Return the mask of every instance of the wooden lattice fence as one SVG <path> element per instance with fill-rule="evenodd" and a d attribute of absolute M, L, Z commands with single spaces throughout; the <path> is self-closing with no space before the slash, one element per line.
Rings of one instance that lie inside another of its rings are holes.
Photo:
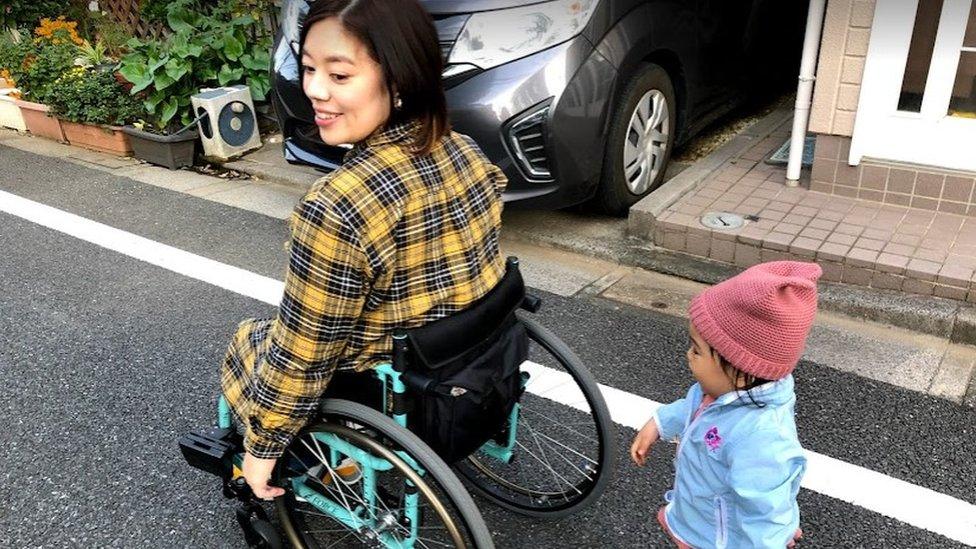
<path fill-rule="evenodd" d="M 114 20 L 125 26 L 131 35 L 141 38 L 160 38 L 169 33 L 164 23 L 152 23 L 142 20 L 140 16 L 140 0 L 100 0 L 99 4 L 102 10 L 106 11 Z M 263 21 L 268 32 L 273 37 L 278 24 L 278 15 L 280 8 L 280 0 L 274 0 L 274 8 L 263 14 Z"/>
<path fill-rule="evenodd" d="M 99 4 L 102 10 L 106 11 L 114 20 L 125 26 L 131 35 L 141 38 L 159 38 L 164 36 L 167 32 L 165 26 L 161 24 L 153 24 L 142 20 L 140 16 L 140 11 L 139 0 L 100 0 Z"/>

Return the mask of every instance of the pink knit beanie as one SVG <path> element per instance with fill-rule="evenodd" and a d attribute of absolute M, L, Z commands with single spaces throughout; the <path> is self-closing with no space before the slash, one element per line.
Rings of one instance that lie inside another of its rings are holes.
<path fill-rule="evenodd" d="M 757 265 L 704 291 L 693 299 L 689 309 L 691 321 L 704 340 L 734 366 L 742 371 L 763 379 L 776 380 L 786 377 L 792 372 L 801 355 L 817 310 L 817 281 L 823 272 L 818 264 L 789 261 L 776 261 Z"/>

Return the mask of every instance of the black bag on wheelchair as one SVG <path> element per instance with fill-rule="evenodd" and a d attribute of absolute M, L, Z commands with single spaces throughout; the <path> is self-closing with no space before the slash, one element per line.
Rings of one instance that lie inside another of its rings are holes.
<path fill-rule="evenodd" d="M 407 338 L 406 365 L 402 378 L 414 395 L 414 409 L 408 417 L 408 426 L 449 464 L 468 456 L 505 429 L 513 407 L 522 394 L 519 366 L 528 358 L 528 339 L 526 330 L 515 314 L 525 297 L 525 287 L 516 262 L 510 259 L 506 275 L 490 292 L 465 310 L 429 324 L 404 332 Z"/>

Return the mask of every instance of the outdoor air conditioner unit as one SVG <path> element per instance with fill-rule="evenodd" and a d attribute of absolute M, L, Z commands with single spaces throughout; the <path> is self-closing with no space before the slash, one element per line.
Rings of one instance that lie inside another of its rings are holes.
<path fill-rule="evenodd" d="M 206 158 L 218 161 L 225 161 L 262 146 L 257 121 L 249 88 L 242 85 L 226 87 L 206 89 L 191 97 L 193 110 L 197 117 L 204 154 Z"/>

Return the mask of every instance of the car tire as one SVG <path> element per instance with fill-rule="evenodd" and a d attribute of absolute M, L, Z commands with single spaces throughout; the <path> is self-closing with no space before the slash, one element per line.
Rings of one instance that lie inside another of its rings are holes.
<path fill-rule="evenodd" d="M 676 126 L 676 106 L 674 89 L 668 73 L 660 66 L 653 64 L 642 64 L 636 71 L 627 84 L 614 110 L 602 172 L 601 182 L 593 201 L 594 206 L 601 212 L 616 216 L 626 216 L 631 206 L 663 183 L 674 142 Z M 651 128 L 647 128 L 647 119 L 653 115 Z M 662 103 L 667 110 L 663 114 L 660 109 Z"/>

